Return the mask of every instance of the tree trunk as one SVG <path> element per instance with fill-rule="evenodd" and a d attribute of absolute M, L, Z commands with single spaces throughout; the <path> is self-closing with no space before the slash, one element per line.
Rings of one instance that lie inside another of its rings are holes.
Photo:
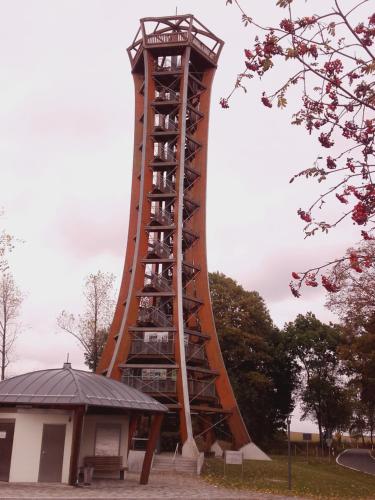
<path fill-rule="evenodd" d="M 6 333 L 5 329 L 2 333 L 2 345 L 1 364 L 1 380 L 4 380 L 5 378 L 5 373 L 6 353 Z"/>

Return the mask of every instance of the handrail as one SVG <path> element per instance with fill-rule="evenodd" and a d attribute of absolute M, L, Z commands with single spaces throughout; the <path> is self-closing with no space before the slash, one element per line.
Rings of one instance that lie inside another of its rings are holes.
<path fill-rule="evenodd" d="M 160 122 L 158 123 L 154 123 L 154 129 L 160 128 L 164 130 L 165 131 L 177 131 L 178 129 L 178 124 L 171 120 L 170 121 L 169 119 L 167 123 L 165 119 L 164 120 L 160 120 Z M 155 117 L 157 116 L 159 115 L 155 115 Z"/>
<path fill-rule="evenodd" d="M 150 306 L 146 307 L 141 307 L 138 311 L 138 321 L 142 322 L 155 323 L 159 326 L 166 327 L 171 326 L 171 317 L 167 315 L 154 306 Z"/>
<path fill-rule="evenodd" d="M 160 145 L 157 145 L 154 149 L 154 158 L 156 159 L 158 158 L 163 161 L 176 161 L 176 156 L 175 152 L 168 147 L 164 147 Z"/>
<path fill-rule="evenodd" d="M 171 285 L 168 279 L 167 279 L 163 276 L 154 272 L 150 272 L 152 273 L 148 276 L 145 276 L 145 281 L 144 286 L 151 286 L 155 288 L 155 289 L 159 289 L 163 291 L 170 291 L 171 289 Z"/>
<path fill-rule="evenodd" d="M 188 40 L 188 33 L 178 32 L 176 33 L 156 34 L 152 34 L 146 35 L 146 43 L 149 44 L 160 44 L 177 43 L 184 42 Z"/>
<path fill-rule="evenodd" d="M 152 45 L 163 44 L 173 44 L 177 43 L 186 42 L 189 40 L 189 35 L 185 32 L 176 32 L 174 33 L 156 34 L 152 34 L 146 35 L 146 44 Z M 205 44 L 201 41 L 195 36 L 191 36 L 191 42 L 195 45 L 211 59 L 216 60 L 217 54 Z"/>
<path fill-rule="evenodd" d="M 164 243 L 164 242 L 157 239 L 150 239 L 148 243 L 148 253 L 155 253 L 158 257 L 163 258 L 170 258 L 172 253 L 170 247 Z"/>
<path fill-rule="evenodd" d="M 175 462 L 177 453 L 178 453 L 179 442 L 177 442 L 175 450 L 172 461 L 173 465 Z"/>
<path fill-rule="evenodd" d="M 157 189 L 162 192 L 174 193 L 175 191 L 175 186 L 173 182 L 159 174 L 153 183 L 153 189 Z"/>
<path fill-rule="evenodd" d="M 173 215 L 172 213 L 165 210 L 164 209 L 156 208 L 154 212 L 151 212 L 151 221 L 155 221 L 161 224 L 161 225 L 165 225 L 169 226 L 172 225 L 173 221 Z"/>
<path fill-rule="evenodd" d="M 218 59 L 217 58 L 217 54 L 214 52 L 206 45 L 197 38 L 194 35 L 191 40 L 194 45 L 195 45 L 210 58 L 214 60 Z"/>
<path fill-rule="evenodd" d="M 170 89 L 163 86 L 161 90 L 155 90 L 155 100 L 158 101 L 179 101 L 180 95 L 180 93 Z"/>

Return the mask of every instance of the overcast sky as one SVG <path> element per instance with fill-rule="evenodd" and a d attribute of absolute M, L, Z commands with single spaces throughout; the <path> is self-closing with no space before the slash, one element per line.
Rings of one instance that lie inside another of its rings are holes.
<path fill-rule="evenodd" d="M 324 292 L 308 290 L 300 300 L 291 297 L 288 287 L 290 273 L 322 262 L 341 253 L 350 243 L 350 227 L 329 236 L 319 236 L 304 242 L 301 222 L 295 213 L 299 207 L 305 208 L 320 192 L 321 186 L 304 181 L 289 184 L 290 176 L 311 165 L 319 151 L 315 142 L 301 129 L 289 125 L 291 115 L 298 104 L 292 98 L 291 107 L 281 112 L 264 108 L 260 102 L 261 85 L 254 81 L 247 94 L 237 93 L 229 110 L 221 110 L 217 101 L 231 89 L 236 73 L 242 69 L 243 49 L 248 46 L 248 30 L 242 27 L 238 11 L 233 7 L 225 7 L 225 0 L 158 0 L 0 0 L 0 161 L 1 168 L 0 205 L 6 210 L 0 224 L 21 240 L 10 258 L 10 263 L 18 284 L 27 295 L 22 310 L 23 330 L 18 340 L 15 359 L 9 370 L 11 374 L 61 365 L 69 351 L 74 367 L 83 367 L 83 355 L 72 338 L 57 330 L 56 317 L 63 308 L 78 313 L 82 305 L 82 286 L 86 275 L 99 269 L 116 274 L 118 284 L 121 276 L 126 242 L 132 162 L 133 122 L 133 85 L 126 48 L 132 41 L 142 16 L 174 15 L 177 6 L 179 13 L 192 13 L 226 42 L 213 87 L 209 143 L 207 229 L 209 270 L 218 270 L 235 279 L 248 290 L 257 290 L 265 300 L 275 323 L 280 326 L 311 309 L 324 322 L 334 318 L 324 308 Z M 272 22 L 275 2 L 242 1 L 250 15 Z M 323 2 L 313 1 L 315 8 Z"/>

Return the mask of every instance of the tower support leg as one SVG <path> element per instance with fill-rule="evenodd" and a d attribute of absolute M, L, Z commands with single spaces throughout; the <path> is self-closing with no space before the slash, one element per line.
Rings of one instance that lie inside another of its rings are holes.
<path fill-rule="evenodd" d="M 144 485 L 148 483 L 153 457 L 153 456 L 159 435 L 164 415 L 160 413 L 154 415 L 151 426 L 145 455 L 142 468 L 140 479 L 140 484 Z"/>

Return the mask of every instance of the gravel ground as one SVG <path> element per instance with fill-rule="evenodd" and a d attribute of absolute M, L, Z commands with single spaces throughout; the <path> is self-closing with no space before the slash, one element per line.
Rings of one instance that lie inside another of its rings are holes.
<path fill-rule="evenodd" d="M 239 499 L 262 500 L 285 500 L 290 497 L 218 487 L 209 484 L 199 477 L 175 473 L 152 473 L 148 485 L 143 486 L 138 484 L 138 475 L 128 474 L 124 481 L 116 480 L 95 480 L 91 486 L 75 487 L 60 484 L 24 483 L 0 483 L 0 496 L 1 500 L 12 499 L 67 499 L 71 500 L 78 499 L 179 499 Z M 292 497 L 296 500 L 305 500 L 300 497 Z"/>

